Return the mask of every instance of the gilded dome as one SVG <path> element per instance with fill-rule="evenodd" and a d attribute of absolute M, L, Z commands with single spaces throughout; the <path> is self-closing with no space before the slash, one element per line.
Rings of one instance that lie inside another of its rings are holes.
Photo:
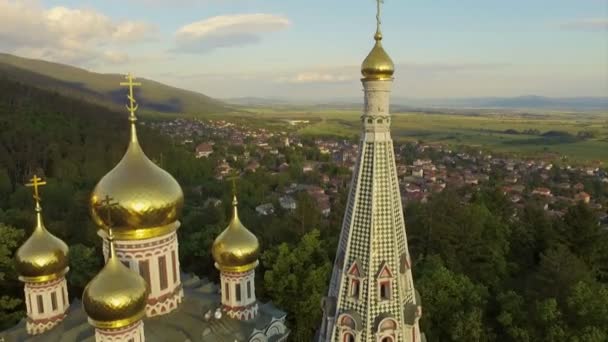
<path fill-rule="evenodd" d="M 394 73 L 395 69 L 394 63 L 383 47 L 381 42 L 382 38 L 382 35 L 379 31 L 375 36 L 376 44 L 362 64 L 361 71 L 365 79 L 374 80 L 382 80 L 391 79 Z"/>
<path fill-rule="evenodd" d="M 212 246 L 212 254 L 216 263 L 216 267 L 222 271 L 231 272 L 243 272 L 248 271 L 256 267 L 258 263 L 259 249 L 259 243 L 257 237 L 246 228 L 241 222 L 238 215 L 236 195 L 233 201 L 233 216 L 228 226 L 215 240 Z"/>
<path fill-rule="evenodd" d="M 43 223 L 40 206 L 37 204 L 36 208 L 37 223 L 32 234 L 26 241 L 17 251 L 15 255 L 15 266 L 21 281 L 28 282 L 47 282 L 58 278 L 66 274 L 69 269 L 69 263 L 68 256 L 69 250 L 67 245 L 61 240 L 50 233 L 45 227 Z"/>
<path fill-rule="evenodd" d="M 140 147 L 137 137 L 135 123 L 131 122 L 131 138 L 127 151 L 121 161 L 107 174 L 99 182 L 92 193 L 90 201 L 92 216 L 97 225 L 107 230 L 110 225 L 106 218 L 111 217 L 111 223 L 117 239 L 128 240 L 146 239 L 162 235 L 175 230 L 179 227 L 178 219 L 183 206 L 183 192 L 176 180 L 167 172 L 159 167 L 148 158 Z M 103 206 L 102 202 L 108 195 L 116 203 L 108 208 Z"/>
<path fill-rule="evenodd" d="M 82 297 L 83 307 L 89 318 L 89 322 L 95 327 L 105 329 L 117 329 L 135 323 L 145 315 L 148 293 L 148 286 L 145 280 L 137 273 L 131 270 L 121 263 L 115 254 L 113 241 L 110 241 L 110 255 L 105 266 L 86 286 Z"/>

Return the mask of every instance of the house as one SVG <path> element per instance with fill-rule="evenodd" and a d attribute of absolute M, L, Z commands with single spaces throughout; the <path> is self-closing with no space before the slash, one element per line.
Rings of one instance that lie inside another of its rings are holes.
<path fill-rule="evenodd" d="M 266 216 L 274 214 L 275 209 L 272 203 L 266 203 L 261 205 L 260 205 L 255 208 L 256 211 L 259 215 Z"/>
<path fill-rule="evenodd" d="M 542 187 L 540 187 L 533 190 L 532 194 L 535 195 L 546 197 L 552 197 L 552 194 L 550 189 Z"/>
<path fill-rule="evenodd" d="M 584 192 L 579 192 L 581 193 L 576 194 L 574 199 L 575 199 L 576 202 L 580 202 L 581 201 L 587 204 L 589 204 L 591 197 L 588 193 Z"/>
<path fill-rule="evenodd" d="M 295 199 L 293 197 L 289 196 L 281 196 L 279 199 L 279 203 L 282 208 L 286 210 L 295 210 L 297 207 L 297 203 Z"/>
<path fill-rule="evenodd" d="M 422 178 L 424 175 L 424 169 L 420 167 L 416 167 L 412 169 L 412 176 Z"/>
<path fill-rule="evenodd" d="M 258 162 L 255 160 L 251 160 L 247 165 L 245 168 L 245 171 L 249 171 L 255 173 L 260 166 L 259 162 Z"/>
<path fill-rule="evenodd" d="M 303 167 L 302 169 L 303 173 L 308 173 L 314 171 L 314 165 L 311 163 L 306 163 Z"/>
<path fill-rule="evenodd" d="M 202 143 L 197 146 L 195 150 L 196 156 L 196 158 L 206 158 L 210 156 L 213 152 L 213 147 L 211 144 L 207 143 Z"/>

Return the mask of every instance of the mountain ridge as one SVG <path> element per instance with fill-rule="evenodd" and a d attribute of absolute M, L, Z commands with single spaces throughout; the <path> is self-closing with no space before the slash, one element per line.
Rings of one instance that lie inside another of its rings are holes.
<path fill-rule="evenodd" d="M 47 90 L 55 91 L 61 94 L 108 107 L 115 110 L 124 108 L 125 98 L 125 89 L 119 85 L 124 76 L 118 74 L 98 73 L 69 65 L 41 60 L 25 58 L 0 52 L 0 77 L 30 85 Z M 145 85 L 135 90 L 141 110 L 145 113 L 166 114 L 190 114 L 201 115 L 213 113 L 222 113 L 234 109 L 220 101 L 199 93 L 166 85 L 156 81 L 144 78 L 137 78 Z"/>

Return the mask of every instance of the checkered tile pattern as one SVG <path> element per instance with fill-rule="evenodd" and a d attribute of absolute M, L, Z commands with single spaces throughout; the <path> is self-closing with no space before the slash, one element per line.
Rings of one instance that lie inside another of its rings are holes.
<path fill-rule="evenodd" d="M 338 297 L 336 315 L 348 310 L 354 310 L 361 316 L 363 327 L 361 342 L 375 341 L 375 324 L 379 316 L 390 315 L 403 325 L 404 304 L 413 298 L 413 287 L 405 285 L 411 282 L 411 271 L 402 276 L 399 272 L 401 255 L 408 253 L 405 230 L 392 141 L 364 142 L 351 187 L 351 191 L 344 219 L 340 241 L 330 287 L 330 296 Z M 356 301 L 349 298 L 347 270 L 357 259 L 365 275 L 361 285 L 362 300 Z M 377 273 L 385 261 L 394 276 L 391 281 L 391 300 L 380 301 Z M 396 341 L 408 341 L 410 336 L 399 335 Z M 334 329 L 334 341 L 340 341 L 338 329 Z M 401 282 L 400 277 L 408 277 Z"/>

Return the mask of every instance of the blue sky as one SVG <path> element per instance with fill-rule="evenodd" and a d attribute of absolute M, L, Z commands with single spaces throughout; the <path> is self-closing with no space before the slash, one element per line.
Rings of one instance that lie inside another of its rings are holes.
<path fill-rule="evenodd" d="M 1 51 L 77 65 L 96 71 L 124 73 L 131 71 L 138 75 L 223 98 L 252 96 L 312 99 L 351 98 L 360 95 L 359 65 L 371 48 L 375 24 L 375 0 L 138 0 L 72 1 L 62 0 L 0 0 L 0 39 Z M 519 0 L 499 1 L 477 0 L 386 0 L 383 12 L 384 45 L 397 65 L 395 96 L 416 98 L 441 98 L 491 96 L 513 96 L 533 94 L 552 96 L 608 96 L 608 0 Z M 40 31 L 47 32 L 41 45 Z M 20 22 L 14 19 L 26 15 Z"/>

